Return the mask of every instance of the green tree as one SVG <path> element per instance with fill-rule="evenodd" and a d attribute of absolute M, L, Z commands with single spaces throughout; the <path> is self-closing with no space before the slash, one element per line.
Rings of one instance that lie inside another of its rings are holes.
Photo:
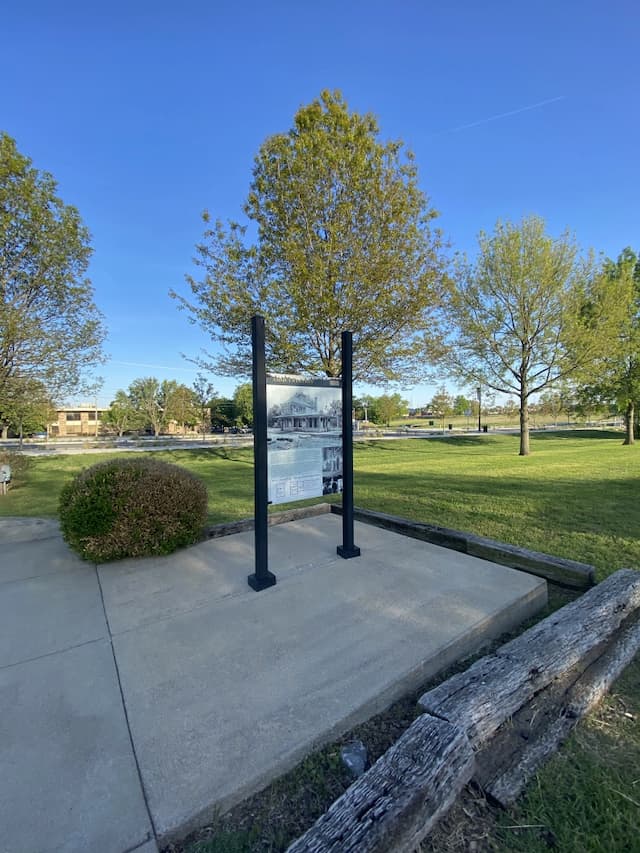
<path fill-rule="evenodd" d="M 341 331 L 354 331 L 354 376 L 369 381 L 409 380 L 423 373 L 425 330 L 437 300 L 443 269 L 441 234 L 431 226 L 436 213 L 419 187 L 415 159 L 399 141 L 381 142 L 375 117 L 351 112 L 340 93 L 324 91 L 318 99 L 297 111 L 292 129 L 265 139 L 254 161 L 253 178 L 243 211 L 252 225 L 251 231 L 237 223 L 212 223 L 206 211 L 204 240 L 197 248 L 196 265 L 202 269 L 202 279 L 187 276 L 194 300 L 171 294 L 227 353 L 216 360 L 216 371 L 247 376 L 250 368 L 250 317 L 257 313 L 265 316 L 268 367 L 277 372 L 325 373 L 331 377 L 341 375 Z M 248 241 L 248 234 L 256 233 L 255 242 Z"/>
<path fill-rule="evenodd" d="M 155 437 L 165 430 L 168 420 L 167 410 L 172 392 L 177 385 L 174 381 L 170 382 L 166 381 L 160 382 L 156 377 L 145 377 L 134 380 L 129 387 L 128 394 L 141 425 L 148 426 L 152 429 Z"/>
<path fill-rule="evenodd" d="M 101 317 L 93 301 L 93 291 L 86 274 L 91 252 L 89 233 L 75 208 L 65 204 L 57 195 L 57 185 L 52 175 L 33 168 L 31 160 L 18 151 L 14 139 L 0 131 L 0 404 L 12 378 L 40 381 L 55 395 L 77 389 L 86 370 L 100 360 L 105 332 Z"/>
<path fill-rule="evenodd" d="M 616 261 L 606 260 L 604 275 L 613 292 L 617 311 L 615 316 L 616 324 L 594 372 L 595 379 L 583 383 L 578 393 L 583 405 L 588 399 L 594 407 L 610 405 L 623 414 L 625 421 L 625 445 L 634 444 L 637 430 L 637 410 L 640 405 L 640 257 L 629 248 L 625 248 Z"/>
<path fill-rule="evenodd" d="M 20 379 L 14 375 L 5 385 L 2 411 L 0 418 L 3 429 L 4 438 L 10 428 L 19 438 L 21 447 L 23 435 L 35 432 L 48 431 L 48 425 L 55 416 L 55 409 L 45 385 L 37 379 Z"/>
<path fill-rule="evenodd" d="M 126 431 L 144 426 L 143 420 L 131 396 L 121 389 L 116 392 L 114 399 L 111 403 L 109 409 L 103 414 L 102 419 L 104 425 L 111 428 L 116 431 L 120 438 Z"/>
<path fill-rule="evenodd" d="M 178 384 L 176 388 L 172 388 L 167 403 L 166 412 L 167 420 L 171 420 L 176 422 L 181 428 L 184 435 L 188 427 L 193 429 L 200 421 L 200 414 L 198 400 L 194 390 L 182 384 Z"/>
<path fill-rule="evenodd" d="M 193 384 L 193 389 L 198 408 L 200 428 L 202 433 L 203 441 L 207 432 L 210 432 L 212 423 L 212 402 L 216 396 L 215 388 L 203 373 L 198 373 Z"/>
<path fill-rule="evenodd" d="M 251 383 L 243 383 L 236 387 L 233 398 L 236 414 L 236 418 L 239 422 L 238 426 L 244 424 L 249 425 L 253 424 L 253 389 Z"/>
<path fill-rule="evenodd" d="M 233 399 L 221 397 L 216 397 L 211 402 L 211 422 L 213 426 L 223 428 L 233 426 L 236 420 L 236 409 Z"/>
<path fill-rule="evenodd" d="M 464 415 L 466 411 L 473 411 L 473 406 L 471 401 L 463 395 L 457 395 L 453 402 L 453 414 L 460 416 Z"/>
<path fill-rule="evenodd" d="M 492 235 L 480 233 L 478 257 L 473 265 L 462 260 L 448 290 L 442 317 L 447 345 L 442 361 L 450 373 L 469 382 L 505 394 L 516 394 L 520 416 L 520 455 L 529 455 L 529 399 L 545 389 L 592 367 L 603 346 L 613 310 L 609 291 L 602 286 L 602 279 L 592 261 L 579 258 L 577 245 L 567 233 L 555 238 L 546 235 L 544 221 L 537 217 L 528 217 L 518 224 L 498 223 Z"/>
<path fill-rule="evenodd" d="M 391 394 L 384 394 L 376 398 L 374 406 L 375 412 L 381 421 L 390 427 L 390 421 L 394 418 L 399 417 L 406 413 L 409 405 L 408 401 L 402 398 L 398 392 Z"/>
<path fill-rule="evenodd" d="M 376 422 L 373 417 L 373 408 L 375 407 L 373 395 L 365 394 L 357 397 L 354 401 L 354 407 L 356 411 L 356 417 L 357 417 L 365 421 L 371 421 Z"/>
<path fill-rule="evenodd" d="M 454 400 L 443 384 L 430 402 L 430 409 L 433 413 L 441 418 L 442 422 L 442 428 L 444 431 L 444 422 L 446 417 L 454 412 Z"/>

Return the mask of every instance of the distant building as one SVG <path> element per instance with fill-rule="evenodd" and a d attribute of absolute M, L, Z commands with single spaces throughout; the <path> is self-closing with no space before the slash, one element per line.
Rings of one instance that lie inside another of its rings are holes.
<path fill-rule="evenodd" d="M 49 435 L 53 437 L 94 436 L 102 431 L 102 419 L 105 413 L 105 409 L 98 409 L 94 406 L 81 406 L 79 407 L 65 407 L 57 409 L 57 420 L 49 424 Z"/>
<path fill-rule="evenodd" d="M 52 437 L 68 437 L 81 436 L 90 437 L 98 435 L 113 434 L 115 430 L 112 426 L 103 424 L 104 417 L 110 408 L 97 408 L 88 404 L 87 406 L 61 407 L 56 410 L 57 419 L 48 425 L 48 434 Z M 193 435 L 200 432 L 200 428 L 196 426 L 184 426 L 171 419 L 162 433 L 168 435 Z"/>

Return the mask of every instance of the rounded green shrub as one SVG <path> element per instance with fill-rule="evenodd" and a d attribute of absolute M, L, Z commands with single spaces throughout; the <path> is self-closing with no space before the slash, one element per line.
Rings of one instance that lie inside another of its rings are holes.
<path fill-rule="evenodd" d="M 204 483 L 181 467 L 149 458 L 137 457 L 105 461 L 85 469 L 63 487 L 60 498 L 59 517 L 64 540 L 84 559 L 96 562 L 171 553 L 178 548 L 194 543 L 201 535 L 207 518 L 207 494 Z"/>

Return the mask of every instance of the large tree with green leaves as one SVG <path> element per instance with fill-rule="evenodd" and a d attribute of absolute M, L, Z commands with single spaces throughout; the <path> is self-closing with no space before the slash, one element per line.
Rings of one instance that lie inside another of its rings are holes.
<path fill-rule="evenodd" d="M 242 383 L 235 388 L 233 399 L 236 410 L 236 418 L 241 422 L 237 425 L 251 425 L 253 422 L 253 388 L 251 383 Z"/>
<path fill-rule="evenodd" d="M 447 390 L 445 385 L 442 385 L 434 396 L 430 402 L 429 407 L 432 413 L 440 418 L 442 422 L 442 428 L 444 431 L 444 424 L 446 417 L 451 415 L 455 409 L 455 400 Z"/>
<path fill-rule="evenodd" d="M 375 398 L 375 409 L 384 423 L 389 426 L 392 419 L 407 414 L 409 404 L 407 400 L 403 399 L 399 393 L 396 392 L 392 394 L 387 393 Z"/>
<path fill-rule="evenodd" d="M 172 412 L 173 398 L 179 386 L 175 380 L 166 380 L 160 381 L 154 377 L 144 377 L 135 380 L 129 385 L 128 396 L 141 425 L 148 426 L 152 429 L 155 436 L 166 430 L 168 423 L 172 418 Z"/>
<path fill-rule="evenodd" d="M 266 138 L 255 159 L 253 177 L 244 210 L 251 227 L 233 222 L 226 226 L 204 214 L 206 229 L 195 260 L 203 277 L 186 276 L 193 294 L 192 300 L 171 293 L 224 350 L 214 363 L 218 372 L 247 375 L 250 367 L 250 317 L 257 313 L 266 317 L 268 367 L 275 371 L 341 375 L 341 331 L 354 331 L 354 376 L 371 381 L 410 380 L 423 373 L 425 331 L 437 300 L 443 265 L 440 233 L 431 226 L 437 214 L 418 185 L 417 169 L 412 156 L 399 141 L 381 142 L 375 117 L 351 112 L 340 93 L 324 91 L 318 100 L 300 108 L 289 131 Z"/>
<path fill-rule="evenodd" d="M 48 425 L 54 418 L 56 414 L 53 404 L 43 383 L 35 379 L 17 381 L 13 378 L 4 385 L 2 412 L 0 416 L 0 425 L 2 429 L 2 437 L 6 438 L 10 428 L 19 438 L 21 447 L 24 434 L 43 431 L 48 432 Z"/>
<path fill-rule="evenodd" d="M 622 413 L 625 420 L 625 435 L 624 444 L 630 445 L 635 442 L 638 415 L 637 410 L 640 405 L 640 257 L 630 248 L 625 248 L 616 260 L 606 260 L 604 267 L 604 275 L 612 291 L 616 303 L 615 321 L 607 345 L 602 352 L 592 376 L 582 383 L 578 393 L 583 404 L 588 401 L 595 406 L 609 404 Z"/>
<path fill-rule="evenodd" d="M 75 207 L 66 204 L 58 197 L 56 181 L 49 173 L 35 169 L 30 159 L 19 152 L 13 139 L 0 131 L 0 409 L 11 385 L 40 381 L 54 396 L 76 390 L 85 371 L 100 360 L 102 343 L 105 335 L 101 317 L 94 304 L 92 287 L 86 276 L 91 251 L 89 233 Z"/>
<path fill-rule="evenodd" d="M 196 427 L 200 421 L 200 414 L 197 396 L 194 390 L 183 384 L 178 384 L 177 387 L 173 388 L 169 397 L 167 415 L 169 420 L 173 420 L 181 427 L 183 434 L 186 434 L 187 427 L 192 428 Z"/>
<path fill-rule="evenodd" d="M 102 420 L 104 425 L 114 430 L 120 438 L 126 431 L 139 428 L 145 425 L 146 421 L 138 410 L 136 403 L 126 391 L 119 389 L 116 394 L 108 409 L 103 413 Z"/>
<path fill-rule="evenodd" d="M 199 427 L 204 441 L 207 432 L 210 432 L 212 424 L 212 402 L 216 397 L 216 393 L 215 388 L 206 375 L 199 373 L 193 383 L 193 390 L 199 416 Z"/>
<path fill-rule="evenodd" d="M 492 234 L 480 233 L 476 262 L 461 261 L 447 291 L 442 320 L 447 345 L 442 360 L 445 371 L 471 383 L 505 394 L 515 394 L 519 402 L 520 420 L 520 455 L 529 455 L 529 405 L 531 398 L 545 389 L 593 368 L 606 343 L 616 310 L 612 293 L 597 266 L 588 258 L 581 257 L 575 242 L 567 232 L 556 238 L 547 234 L 542 218 L 531 216 L 518 223 L 498 223 Z"/>

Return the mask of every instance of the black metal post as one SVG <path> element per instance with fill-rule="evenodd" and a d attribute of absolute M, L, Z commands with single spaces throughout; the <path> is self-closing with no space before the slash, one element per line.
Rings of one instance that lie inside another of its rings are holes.
<path fill-rule="evenodd" d="M 343 456 L 343 483 L 342 514 L 343 544 L 337 547 L 337 554 L 346 559 L 359 556 L 361 551 L 354 543 L 354 511 L 353 488 L 353 443 L 352 402 L 352 335 L 351 331 L 344 331 L 341 339 L 342 349 L 342 434 Z"/>
<path fill-rule="evenodd" d="M 265 354 L 265 326 L 263 317 L 256 315 L 252 317 L 252 343 L 253 365 L 252 373 L 253 387 L 254 468 L 254 511 L 255 533 L 255 573 L 248 576 L 248 585 L 256 592 L 276 584 L 276 576 L 268 570 L 268 499 L 266 381 Z"/>
<path fill-rule="evenodd" d="M 481 432 L 481 386 L 478 386 L 476 390 L 478 403 L 478 432 Z"/>

